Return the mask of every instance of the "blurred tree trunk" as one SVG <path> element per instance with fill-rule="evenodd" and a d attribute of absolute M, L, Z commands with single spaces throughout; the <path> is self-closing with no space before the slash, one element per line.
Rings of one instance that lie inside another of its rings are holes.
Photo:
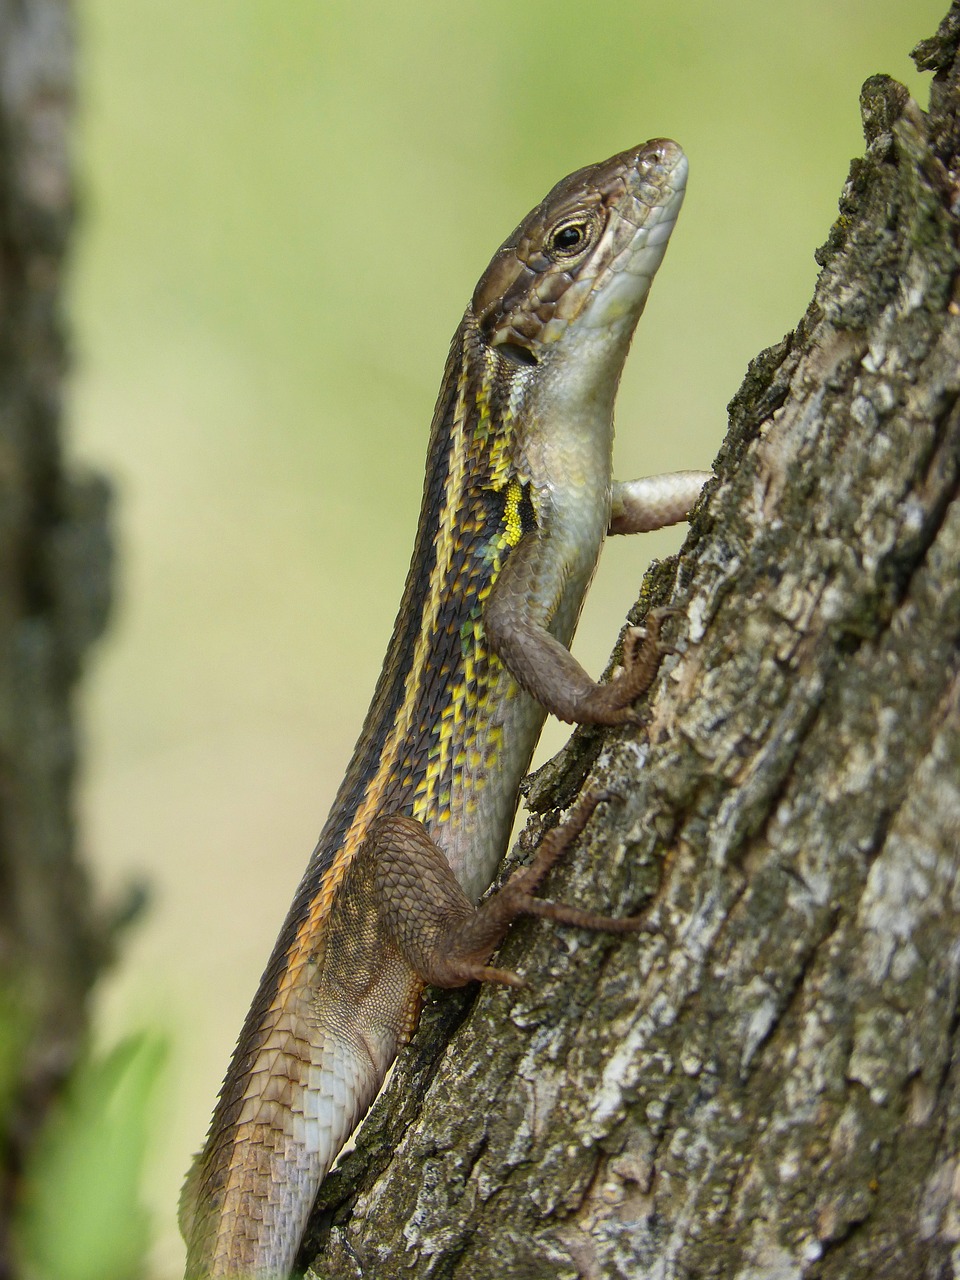
<path fill-rule="evenodd" d="M 649 910 L 650 934 L 619 940 L 531 922 L 516 928 L 500 957 L 529 980 L 528 991 L 487 990 L 438 999 L 342 1170 L 325 1185 L 304 1254 L 318 1277 L 564 1277 L 935 1278 L 960 1275 L 960 660 L 960 268 L 957 173 L 960 148 L 960 9 L 955 3 L 937 36 L 917 49 L 918 63 L 937 74 L 927 116 L 886 76 L 867 81 L 861 99 L 868 150 L 853 166 L 825 247 L 815 296 L 797 329 L 754 361 L 736 398 L 712 488 L 678 560 L 653 570 L 642 602 L 681 601 L 644 732 L 584 733 L 534 781 L 531 798 L 541 812 L 569 802 L 581 786 L 611 786 L 622 799 L 599 810 L 575 856 L 550 884 L 550 896 L 615 911 Z"/>
<path fill-rule="evenodd" d="M 25 1152 L 70 1065 L 86 1025 L 86 997 L 107 950 L 106 929 L 95 919 L 88 886 L 77 858 L 73 813 L 76 742 L 72 698 L 84 651 L 103 628 L 107 610 L 110 555 L 106 524 L 108 492 L 102 479 L 72 475 L 63 460 L 62 413 L 66 359 L 61 311 L 65 253 L 74 218 L 74 194 L 68 154 L 68 135 L 73 109 L 73 34 L 70 4 L 62 0 L 0 0 L 0 1277 L 12 1275 L 9 1239 L 10 1210 Z"/>

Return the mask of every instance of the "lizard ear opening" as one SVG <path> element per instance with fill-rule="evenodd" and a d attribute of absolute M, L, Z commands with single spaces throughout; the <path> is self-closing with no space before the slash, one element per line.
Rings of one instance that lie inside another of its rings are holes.
<path fill-rule="evenodd" d="M 538 362 L 537 358 L 529 348 L 516 343 L 505 342 L 496 345 L 496 350 L 506 359 L 515 364 L 520 364 L 528 366 L 536 366 Z"/>

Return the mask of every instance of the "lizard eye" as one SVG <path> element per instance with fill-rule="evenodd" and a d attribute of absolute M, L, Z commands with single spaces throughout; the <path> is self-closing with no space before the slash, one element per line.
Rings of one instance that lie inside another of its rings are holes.
<path fill-rule="evenodd" d="M 562 223 L 554 229 L 548 238 L 548 250 L 555 258 L 569 258 L 577 255 L 585 249 L 592 239 L 593 227 L 590 221 L 578 218 Z"/>

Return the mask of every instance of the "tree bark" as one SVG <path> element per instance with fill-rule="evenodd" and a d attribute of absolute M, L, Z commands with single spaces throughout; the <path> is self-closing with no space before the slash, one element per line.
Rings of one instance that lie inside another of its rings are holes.
<path fill-rule="evenodd" d="M 960 1274 L 960 941 L 960 406 L 958 155 L 960 151 L 960 6 L 955 2 L 936 37 L 917 48 L 917 64 L 936 73 L 927 116 L 886 76 L 869 79 L 861 95 L 867 154 L 853 165 L 826 245 L 814 298 L 795 331 L 754 360 L 730 409 L 730 430 L 682 554 L 650 572 L 638 612 L 669 598 L 682 605 L 642 731 L 584 732 L 532 783 L 529 800 L 539 812 L 567 805 L 580 787 L 611 787 L 621 799 L 602 808 L 548 894 L 621 914 L 646 908 L 650 932 L 616 939 L 530 921 L 515 928 L 498 962 L 527 976 L 528 990 L 489 989 L 437 999 L 342 1168 L 325 1184 L 304 1255 L 316 1277 L 630 1277 L 945 1277 Z"/>
<path fill-rule="evenodd" d="M 66 360 L 61 305 L 65 258 L 74 216 L 74 193 L 67 146 L 73 99 L 73 36 L 70 4 L 63 0 L 0 0 L 0 1278 L 12 1274 L 9 1237 L 10 1213 L 23 1158 L 52 1098 L 69 1070 L 86 1024 L 85 999 L 108 950 L 108 930 L 95 916 L 88 886 L 77 856 L 72 804 L 77 747 L 71 698 L 84 652 L 105 624 L 109 595 L 110 541 L 107 527 L 108 489 L 101 477 L 76 475 L 63 461 L 62 406 Z"/>

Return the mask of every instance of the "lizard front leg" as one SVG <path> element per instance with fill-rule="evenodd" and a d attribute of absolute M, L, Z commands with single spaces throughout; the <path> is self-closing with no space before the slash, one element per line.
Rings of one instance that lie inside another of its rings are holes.
<path fill-rule="evenodd" d="M 650 614 L 645 632 L 632 631 L 624 648 L 624 669 L 616 680 L 604 685 L 594 681 L 565 646 L 548 630 L 551 618 L 535 605 L 545 598 L 544 564 L 553 566 L 553 559 L 543 554 L 540 531 L 534 530 L 522 539 L 503 568 L 486 603 L 483 618 L 488 644 L 521 686 L 554 715 L 567 722 L 615 725 L 639 720 L 631 705 L 651 684 L 664 651 L 658 639 L 662 610 Z M 710 473 L 687 471 L 614 484 L 610 528 L 614 533 L 645 532 L 686 520 Z"/>
<path fill-rule="evenodd" d="M 609 530 L 610 535 L 649 532 L 687 520 L 705 484 L 712 476 L 712 472 L 690 470 L 657 475 L 624 482 L 614 482 Z"/>

